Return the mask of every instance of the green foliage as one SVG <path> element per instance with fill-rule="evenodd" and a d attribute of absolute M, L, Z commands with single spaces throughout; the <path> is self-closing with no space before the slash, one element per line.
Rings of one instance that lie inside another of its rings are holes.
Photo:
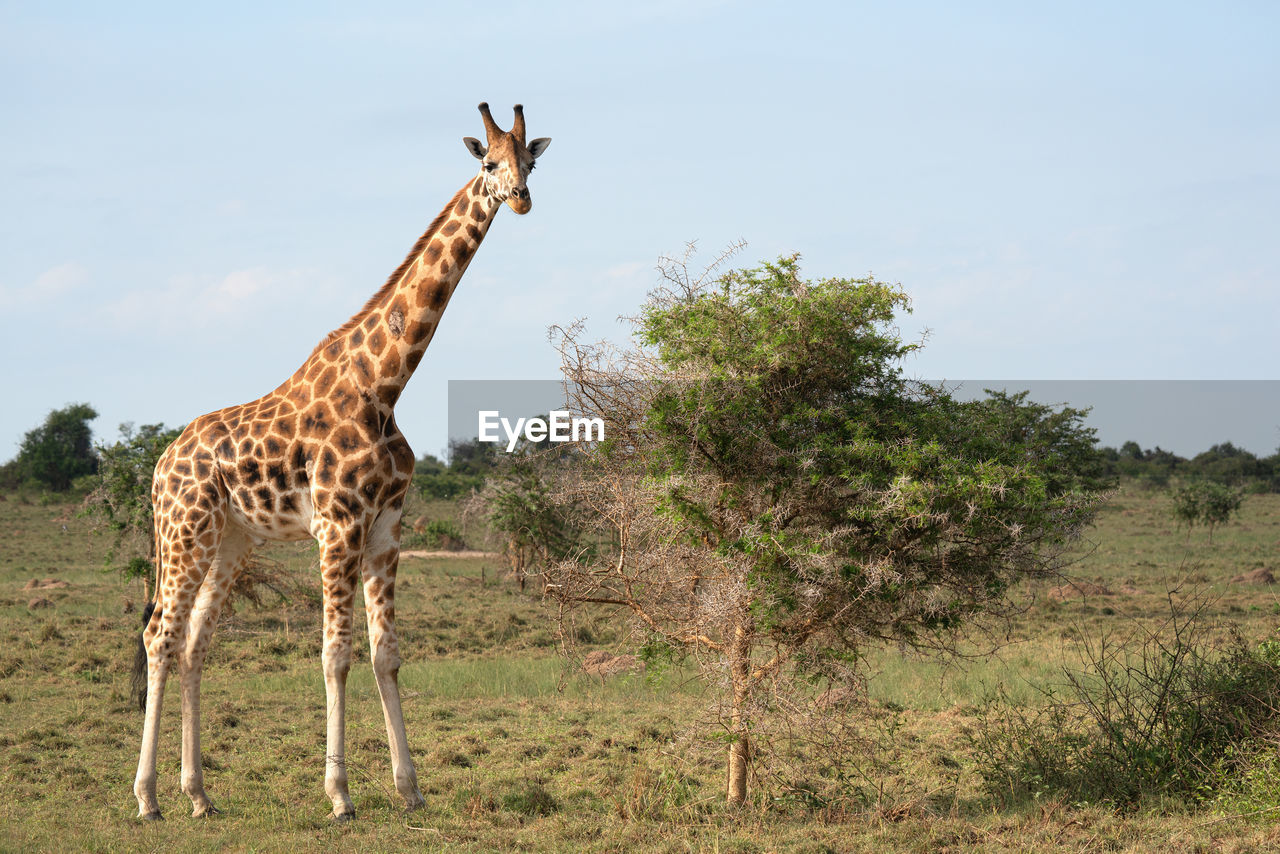
<path fill-rule="evenodd" d="M 1239 789 L 1234 781 L 1255 763 L 1257 753 L 1276 733 L 1276 713 L 1280 705 L 1280 658 L 1275 641 L 1252 646 L 1234 632 L 1222 648 L 1207 640 L 1198 615 L 1175 610 L 1164 631 L 1145 633 L 1138 644 L 1078 637 L 1088 657 L 1083 671 L 1067 671 L 1065 684 L 1044 691 L 1049 703 L 1036 711 L 1001 696 L 989 698 L 984 713 L 985 723 L 972 738 L 980 772 L 991 795 L 1010 802 L 1049 795 L 1070 801 L 1131 807 L 1148 800 L 1175 798 L 1193 805 Z"/>
<path fill-rule="evenodd" d="M 92 431 L 88 423 L 99 415 L 89 404 L 81 403 L 51 411 L 42 425 L 27 432 L 22 440 L 17 457 L 6 466 L 2 475 L 6 485 L 13 486 L 25 481 L 35 481 L 56 492 L 64 492 L 70 489 L 74 479 L 97 472 L 98 460 L 92 445 Z"/>
<path fill-rule="evenodd" d="M 801 280 L 795 257 L 724 275 L 710 288 L 650 301 L 639 316 L 639 338 L 655 350 L 667 376 L 650 402 L 642 436 L 618 447 L 635 448 L 660 496 L 659 508 L 687 538 L 698 539 L 727 560 L 747 564 L 754 617 L 778 642 L 821 640 L 838 650 L 855 634 L 914 643 L 929 635 L 946 634 L 1026 572 L 1042 570 L 1042 548 L 1061 543 L 1090 517 L 1090 496 L 1110 485 L 1082 411 L 1027 402 L 1025 394 L 993 393 L 983 401 L 959 402 L 942 389 L 913 383 L 902 377 L 901 360 L 918 346 L 902 342 L 891 322 L 909 303 L 900 288 L 870 279 Z M 822 663 L 830 656 L 816 653 L 799 661 Z M 836 630 L 829 633 L 811 631 L 814 621 Z"/>
<path fill-rule="evenodd" d="M 493 445 L 474 440 L 467 442 L 450 440 L 450 462 L 446 464 L 428 453 L 415 463 L 413 485 L 425 500 L 450 500 L 465 496 L 483 487 L 485 475 L 496 466 L 496 451 Z"/>
<path fill-rule="evenodd" d="M 482 477 L 495 469 L 498 465 L 500 453 L 496 444 L 481 442 L 477 439 L 465 440 L 451 439 L 449 443 L 449 470 L 456 474 Z"/>
<path fill-rule="evenodd" d="M 1211 543 L 1215 527 L 1227 523 L 1239 509 L 1244 499 L 1243 492 L 1212 481 L 1196 481 L 1171 491 L 1172 504 L 1171 513 L 1178 522 L 1187 526 L 1189 537 L 1191 528 L 1197 525 L 1207 526 Z"/>
<path fill-rule="evenodd" d="M 446 470 L 436 472 L 420 473 L 415 469 L 413 485 L 425 500 L 450 500 L 465 496 L 482 487 L 485 479 L 481 476 L 459 474 Z"/>
<path fill-rule="evenodd" d="M 142 578 L 149 590 L 154 580 L 153 548 L 153 512 L 151 496 L 152 480 L 157 461 L 164 451 L 182 433 L 182 428 L 167 428 L 162 424 L 143 425 L 135 431 L 131 422 L 120 425 L 120 439 L 112 445 L 98 447 L 100 465 L 97 484 L 86 500 L 83 513 L 94 519 L 112 538 L 105 555 L 105 567 L 118 570 L 125 579 Z"/>
<path fill-rule="evenodd" d="M 555 447 L 538 448 L 524 443 L 513 454 L 505 455 L 477 497 L 475 507 L 502 538 L 504 551 L 519 585 L 523 590 L 527 575 L 557 561 L 582 559 L 595 552 L 579 506 L 555 492 L 558 477 L 576 462 L 572 454 Z"/>
<path fill-rule="evenodd" d="M 443 520 L 431 520 L 425 524 L 422 529 L 403 536 L 401 546 L 406 549 L 415 548 L 456 550 L 466 548 L 460 528 L 451 521 Z"/>

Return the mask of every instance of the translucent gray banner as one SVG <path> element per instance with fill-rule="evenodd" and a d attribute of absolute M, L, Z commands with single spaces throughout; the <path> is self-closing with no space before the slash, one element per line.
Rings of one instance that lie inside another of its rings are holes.
<path fill-rule="evenodd" d="M 1087 423 L 1096 430 L 1100 445 L 1119 448 L 1124 442 L 1133 440 L 1145 449 L 1157 447 L 1188 457 L 1226 441 L 1264 457 L 1272 454 L 1280 447 L 1280 381 L 1188 380 L 948 380 L 943 383 L 961 400 L 983 397 L 985 388 L 1013 393 L 1028 390 L 1030 399 L 1043 404 L 1062 404 L 1091 410 Z M 518 420 L 567 410 L 563 384 L 558 380 L 449 381 L 448 431 L 450 440 L 469 441 L 479 437 L 483 413 L 497 413 L 514 428 Z M 492 414 L 488 416 L 490 436 L 496 434 L 506 445 L 504 429 Z"/>

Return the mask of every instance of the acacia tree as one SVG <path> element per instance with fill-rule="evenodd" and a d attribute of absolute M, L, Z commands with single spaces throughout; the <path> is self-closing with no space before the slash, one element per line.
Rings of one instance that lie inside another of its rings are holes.
<path fill-rule="evenodd" d="M 722 721 L 728 741 L 727 798 L 732 805 L 745 801 L 755 732 L 794 675 L 857 683 L 859 653 L 872 643 L 892 642 L 918 649 L 947 650 L 965 619 L 998 611 L 1015 582 L 1055 571 L 1071 538 L 1089 521 L 1102 480 L 1082 411 L 1028 405 L 1024 395 L 996 395 L 977 402 L 957 402 L 945 389 L 905 379 L 901 360 L 919 345 L 903 343 L 892 319 L 909 304 L 900 288 L 870 278 L 803 281 L 796 256 L 747 270 L 689 275 L 686 257 L 660 266 L 664 280 L 633 320 L 633 347 L 583 341 L 581 324 L 557 331 L 572 407 L 605 418 L 605 441 L 581 447 L 579 465 L 565 470 L 552 497 L 574 502 L 607 531 L 594 558 L 557 561 L 547 569 L 546 588 L 565 614 L 581 603 L 605 603 L 627 609 L 648 637 L 647 649 L 692 654 L 709 683 L 720 688 Z"/>

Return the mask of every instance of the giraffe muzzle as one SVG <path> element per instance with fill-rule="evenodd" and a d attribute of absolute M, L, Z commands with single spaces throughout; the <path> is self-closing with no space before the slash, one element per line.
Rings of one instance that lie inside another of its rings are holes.
<path fill-rule="evenodd" d="M 507 200 L 508 206 L 515 212 L 522 215 L 528 213 L 532 206 L 531 198 L 527 187 L 516 187 L 511 190 Z"/>

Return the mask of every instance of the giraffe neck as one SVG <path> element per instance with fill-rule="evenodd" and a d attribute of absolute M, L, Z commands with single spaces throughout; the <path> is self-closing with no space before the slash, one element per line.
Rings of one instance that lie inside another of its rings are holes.
<path fill-rule="evenodd" d="M 338 368 L 333 379 L 345 378 L 365 399 L 375 399 L 381 407 L 393 408 L 408 380 L 421 361 L 454 290 L 484 238 L 501 204 L 485 192 L 483 179 L 479 175 L 458 191 L 419 239 L 403 263 L 359 313 L 325 338 L 295 376 L 315 381 L 324 376 L 330 366 Z M 316 395 L 326 394 L 324 387 L 317 387 Z M 319 381 L 316 386 L 332 386 Z"/>

